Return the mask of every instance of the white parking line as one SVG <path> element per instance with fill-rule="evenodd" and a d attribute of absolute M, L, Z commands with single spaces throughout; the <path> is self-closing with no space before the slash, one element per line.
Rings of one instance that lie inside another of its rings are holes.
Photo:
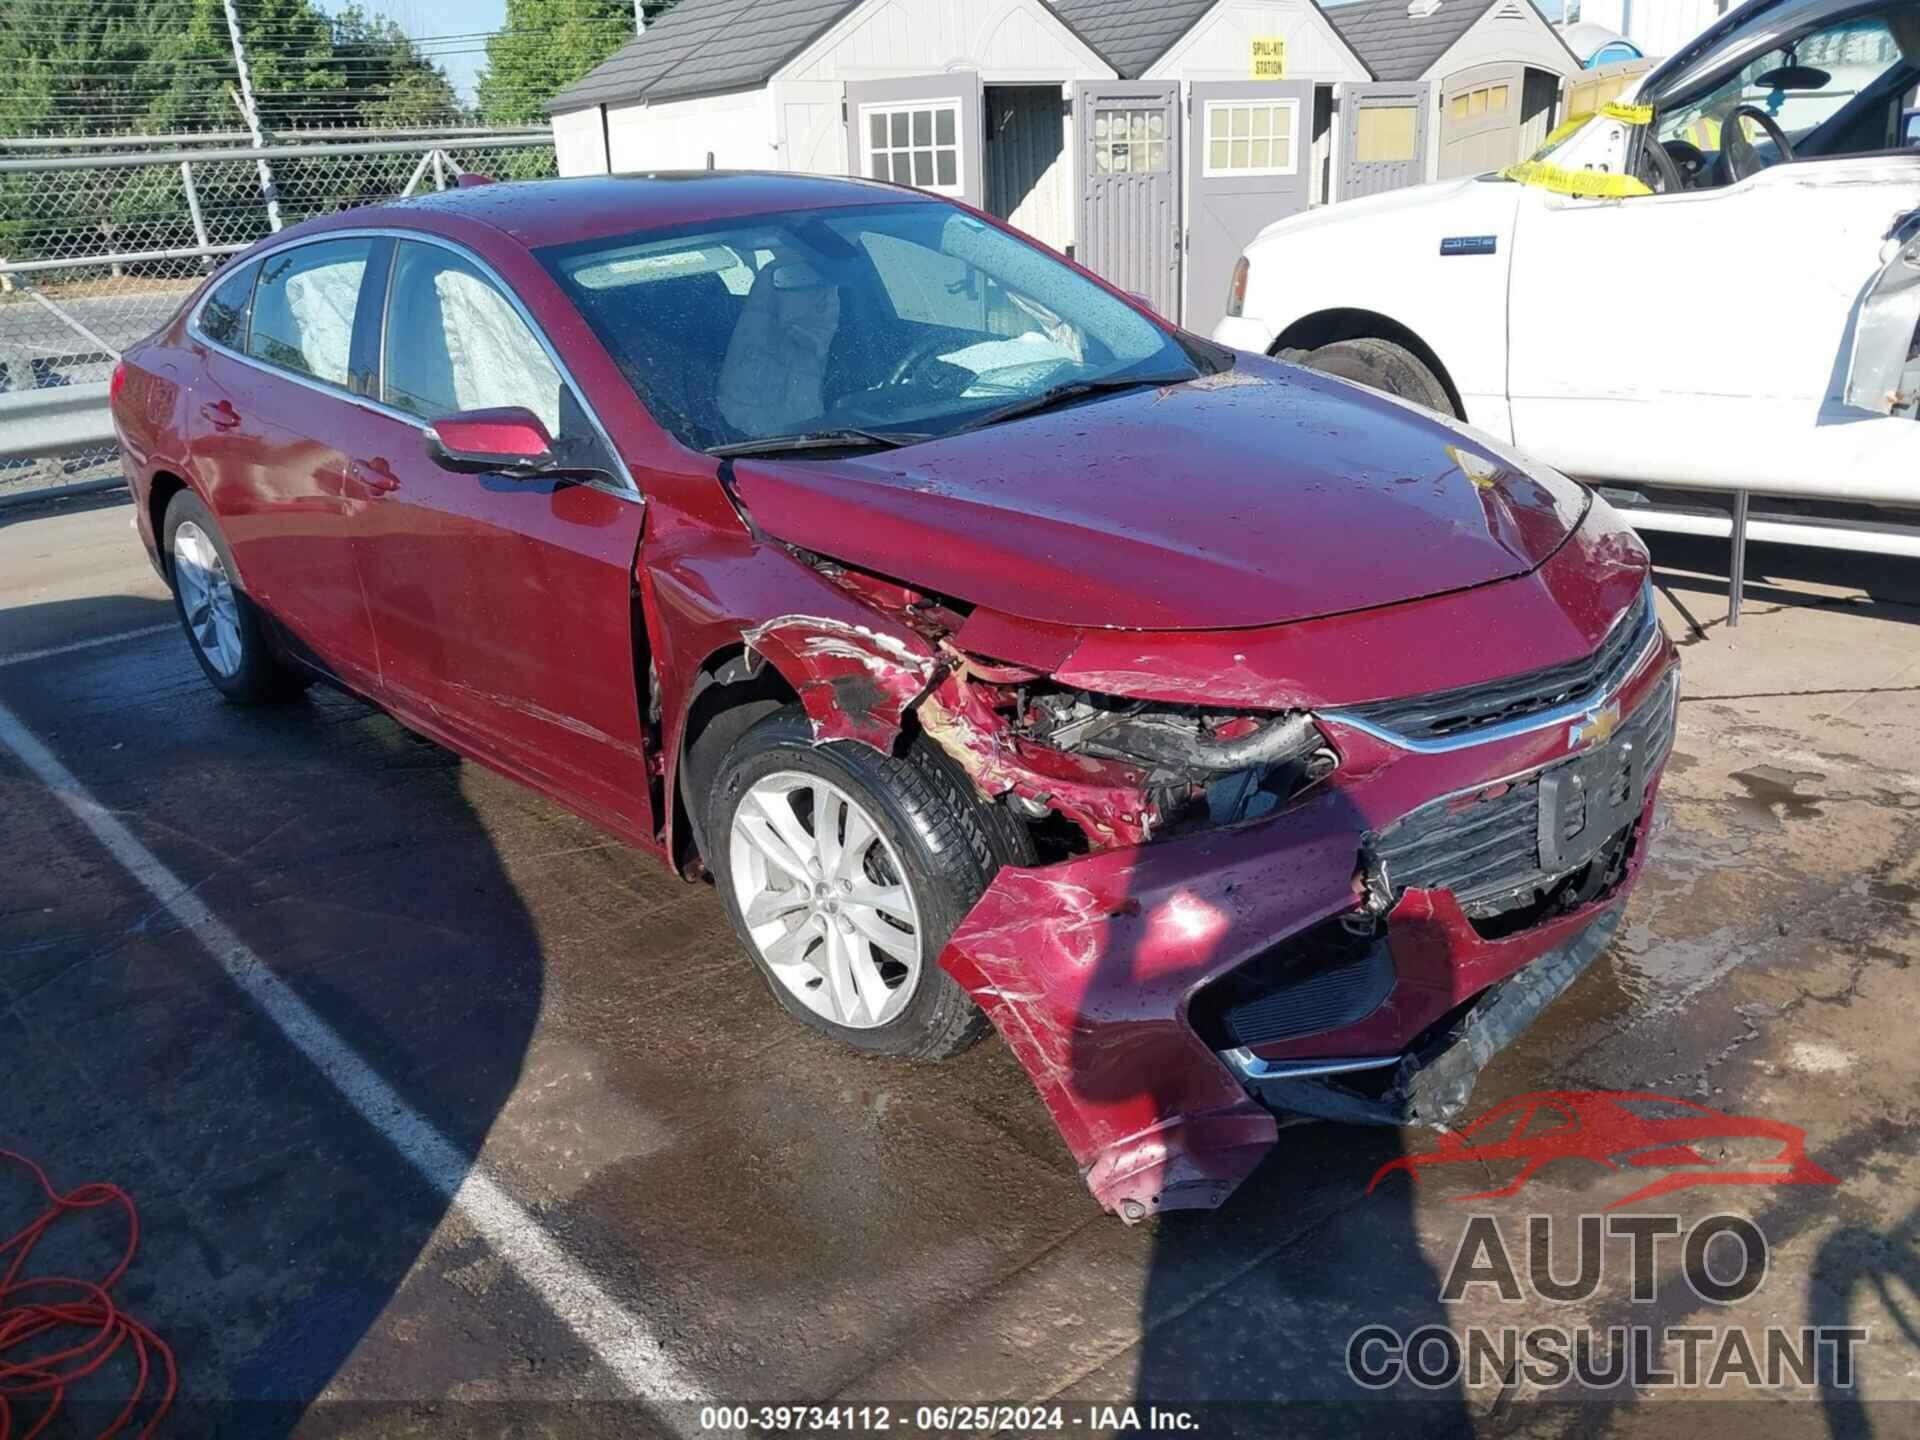
<path fill-rule="evenodd" d="M 231 979 L 357 1110 L 472 1226 L 636 1398 L 701 1402 L 710 1398 L 700 1384 L 667 1355 L 647 1324 L 608 1295 L 508 1194 L 413 1108 L 111 813 L 99 804 L 70 772 L 4 705 L 0 705 L 0 740 L 216 960 Z"/>
<path fill-rule="evenodd" d="M 177 622 L 168 622 L 31 651 L 0 655 L 0 668 L 29 662 L 177 630 Z"/>

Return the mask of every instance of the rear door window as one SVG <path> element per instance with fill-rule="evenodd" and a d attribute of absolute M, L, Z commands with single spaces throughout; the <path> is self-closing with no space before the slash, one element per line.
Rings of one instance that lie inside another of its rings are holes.
<path fill-rule="evenodd" d="M 248 330 L 247 353 L 269 364 L 343 388 L 347 386 L 356 305 L 374 240 L 362 237 L 312 243 L 278 254 L 259 262 L 259 278 L 253 294 L 251 322 Z"/>

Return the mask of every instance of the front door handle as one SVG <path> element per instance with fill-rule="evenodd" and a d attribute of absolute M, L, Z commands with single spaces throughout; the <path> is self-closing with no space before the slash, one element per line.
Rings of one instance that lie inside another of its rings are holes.
<path fill-rule="evenodd" d="M 206 403 L 201 406 L 201 414 L 210 424 L 220 429 L 234 429 L 242 423 L 242 418 L 229 401 L 223 399 L 216 402 Z"/>
<path fill-rule="evenodd" d="M 366 491 L 373 495 L 388 494 L 400 488 L 401 481 L 384 458 L 377 457 L 367 461 L 356 461 L 351 468 L 351 475 Z"/>

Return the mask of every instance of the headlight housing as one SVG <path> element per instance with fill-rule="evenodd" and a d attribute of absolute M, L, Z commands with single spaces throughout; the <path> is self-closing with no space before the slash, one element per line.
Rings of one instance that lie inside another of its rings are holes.
<path fill-rule="evenodd" d="M 1201 824 L 1232 824 L 1261 817 L 1336 768 L 1337 755 L 1311 716 L 1303 711 L 1265 714 L 1149 702 L 1059 688 L 1031 696 L 1025 715 L 1032 740 L 1055 749 L 1118 761 L 1141 769 L 1163 829 Z"/>

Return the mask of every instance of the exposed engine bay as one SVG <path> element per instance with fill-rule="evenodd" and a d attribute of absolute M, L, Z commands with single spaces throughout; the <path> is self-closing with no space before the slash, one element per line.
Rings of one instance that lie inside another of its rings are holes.
<path fill-rule="evenodd" d="M 1148 796 L 1164 830 L 1197 824 L 1231 824 L 1261 818 L 1337 767 L 1337 758 L 1311 717 L 1299 711 L 1271 717 L 1159 704 L 1057 689 L 1028 695 L 1019 720 L 1039 742 L 1069 753 L 1086 754 L 1142 767 Z"/>

